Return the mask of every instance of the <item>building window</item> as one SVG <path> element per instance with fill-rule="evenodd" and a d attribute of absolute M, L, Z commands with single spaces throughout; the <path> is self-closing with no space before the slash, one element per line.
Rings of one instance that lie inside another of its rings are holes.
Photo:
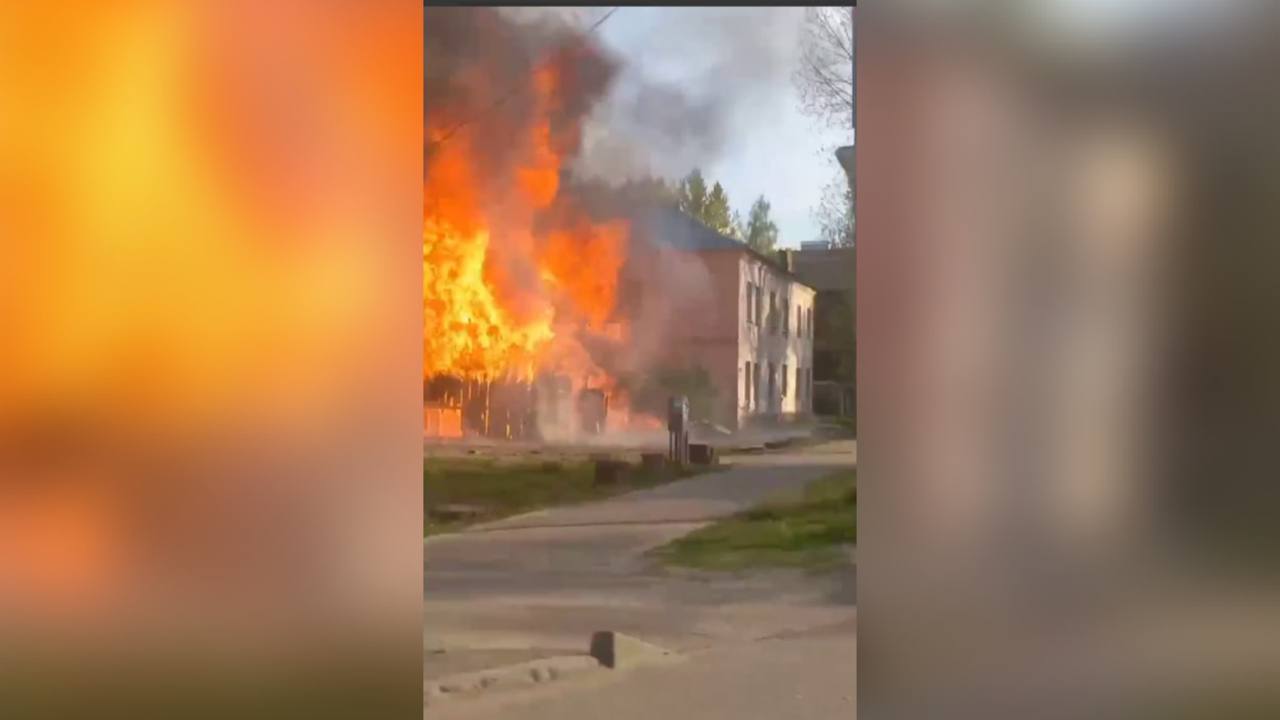
<path fill-rule="evenodd" d="M 749 324 L 754 324 L 755 320 L 754 313 L 754 283 L 748 281 L 746 284 L 746 322 Z"/>
<path fill-rule="evenodd" d="M 749 411 L 752 406 L 751 402 L 752 370 L 752 363 L 748 360 L 745 364 L 744 374 L 743 393 L 744 405 Z"/>
<path fill-rule="evenodd" d="M 768 365 L 767 390 L 767 402 L 771 410 L 776 402 L 777 395 L 776 366 L 771 361 Z"/>
<path fill-rule="evenodd" d="M 762 324 L 761 321 L 763 298 L 762 288 L 759 284 L 754 284 L 753 309 L 754 322 L 758 326 Z"/>
<path fill-rule="evenodd" d="M 798 368 L 796 380 L 797 406 L 797 410 L 801 412 L 807 410 L 807 405 L 805 392 L 806 388 L 805 372 L 805 368 Z"/>
<path fill-rule="evenodd" d="M 776 333 L 778 329 L 777 314 L 777 292 L 771 292 L 769 298 L 769 312 L 767 320 L 768 324 L 768 329 L 770 333 Z"/>
<path fill-rule="evenodd" d="M 781 370 L 781 396 L 786 397 L 788 390 L 789 381 L 788 371 L 789 369 L 787 364 L 783 364 Z"/>
<path fill-rule="evenodd" d="M 796 322 L 795 324 L 797 337 L 805 337 L 803 318 L 803 309 L 801 305 L 797 304 L 796 309 Z"/>
<path fill-rule="evenodd" d="M 758 392 L 760 377 L 760 367 L 759 363 L 753 363 L 751 369 L 752 369 L 751 376 L 751 406 L 753 410 L 758 409 Z"/>
<path fill-rule="evenodd" d="M 782 334 L 785 336 L 789 335 L 789 319 L 790 315 L 789 308 L 789 302 L 784 297 L 781 315 L 782 321 Z"/>
<path fill-rule="evenodd" d="M 806 323 L 808 331 L 808 337 L 813 338 L 813 308 L 808 308 L 806 312 L 807 319 Z"/>

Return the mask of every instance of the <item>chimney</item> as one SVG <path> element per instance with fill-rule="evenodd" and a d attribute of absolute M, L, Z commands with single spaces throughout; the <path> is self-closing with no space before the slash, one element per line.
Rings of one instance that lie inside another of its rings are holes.
<path fill-rule="evenodd" d="M 786 271 L 794 273 L 794 251 L 789 249 L 783 249 L 778 251 L 777 252 L 778 262 Z"/>

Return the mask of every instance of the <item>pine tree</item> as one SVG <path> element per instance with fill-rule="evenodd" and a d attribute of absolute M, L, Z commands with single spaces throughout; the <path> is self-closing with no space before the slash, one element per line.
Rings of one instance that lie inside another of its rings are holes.
<path fill-rule="evenodd" d="M 777 242 L 778 236 L 778 227 L 770 218 L 771 204 L 761 195 L 752 205 L 744 233 L 746 243 L 753 248 L 761 252 L 769 252 L 773 250 Z"/>
<path fill-rule="evenodd" d="M 709 227 L 725 235 L 732 235 L 733 225 L 732 213 L 727 195 L 720 183 L 716 181 L 708 197 L 701 220 Z"/>
<path fill-rule="evenodd" d="M 695 168 L 679 183 L 676 193 L 677 204 L 680 209 L 691 216 L 703 220 L 708 200 L 705 181 L 699 168 Z"/>

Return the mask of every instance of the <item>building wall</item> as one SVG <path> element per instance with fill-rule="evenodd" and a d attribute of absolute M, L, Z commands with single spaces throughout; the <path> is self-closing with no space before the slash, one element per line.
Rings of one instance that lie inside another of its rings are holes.
<path fill-rule="evenodd" d="M 699 254 L 707 265 L 718 308 L 714 343 L 705 348 L 707 365 L 717 390 L 716 407 L 716 419 L 719 424 L 731 428 L 738 428 L 741 418 L 740 412 L 741 396 L 740 356 L 741 340 L 745 326 L 744 306 L 741 300 L 743 251 L 706 251 Z"/>
<path fill-rule="evenodd" d="M 736 259 L 738 288 L 739 328 L 735 368 L 735 401 L 739 426 L 761 420 L 779 420 L 811 413 L 811 396 L 814 290 L 748 253 L 740 252 Z"/>
<path fill-rule="evenodd" d="M 672 307 L 663 336 L 667 344 L 661 351 L 662 363 L 674 367 L 701 367 L 706 369 L 716 390 L 711 420 L 726 427 L 735 428 L 759 419 L 775 419 L 809 414 L 812 407 L 810 387 L 813 363 L 813 339 L 810 330 L 814 308 L 814 291 L 742 249 L 692 251 L 663 251 L 661 259 L 650 267 L 655 273 L 690 272 L 690 264 L 698 266 L 696 274 L 704 291 L 694 293 L 684 292 Z M 747 308 L 747 294 L 750 287 L 760 287 L 760 317 Z M 757 382 L 748 390 L 747 365 L 756 369 Z M 774 319 L 769 318 L 770 293 L 774 293 Z M 770 394 L 769 371 L 772 364 L 774 380 Z M 798 314 L 803 332 L 796 332 Z M 782 318 L 784 303 L 787 309 L 785 324 Z M 649 297 L 648 303 L 660 302 L 658 298 Z"/>
<path fill-rule="evenodd" d="M 803 249 L 793 254 L 792 259 L 796 275 L 818 291 L 815 303 L 816 329 L 814 343 L 815 382 L 821 384 L 815 409 L 818 413 L 852 416 L 855 408 L 856 350 L 855 320 L 856 254 L 854 248 Z"/>
<path fill-rule="evenodd" d="M 698 252 L 662 247 L 654 250 L 643 266 L 644 309 L 636 315 L 644 317 L 642 333 L 656 338 L 659 346 L 652 349 L 653 367 L 706 369 L 715 389 L 711 421 L 731 428 L 738 421 L 735 388 L 739 327 L 737 253 L 717 252 Z"/>

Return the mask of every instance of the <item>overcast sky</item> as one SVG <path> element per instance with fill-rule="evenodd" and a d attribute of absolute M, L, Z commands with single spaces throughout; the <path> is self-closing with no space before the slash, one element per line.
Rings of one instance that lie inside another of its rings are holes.
<path fill-rule="evenodd" d="M 831 151 L 852 141 L 852 130 L 831 129 L 803 114 L 792 80 L 799 45 L 803 8 L 684 8 L 620 7 L 597 31 L 604 44 L 620 56 L 625 64 L 613 91 L 621 98 L 639 86 L 656 85 L 678 91 L 684 98 L 678 102 L 662 102 L 649 92 L 643 102 L 611 103 L 612 122 L 600 122 L 601 128 L 617 128 L 622 114 L 669 113 L 658 120 L 668 125 L 688 121 L 709 138 L 689 139 L 683 130 L 676 133 L 687 142 L 671 144 L 652 134 L 644 145 L 653 150 L 644 161 L 652 172 L 670 177 L 680 176 L 699 164 L 709 181 L 721 181 L 734 208 L 745 217 L 752 201 L 762 193 L 771 203 L 781 246 L 798 246 L 800 242 L 818 238 L 818 228 L 812 214 L 824 186 L 841 172 Z M 604 15 L 609 8 L 578 8 L 585 26 Z"/>

